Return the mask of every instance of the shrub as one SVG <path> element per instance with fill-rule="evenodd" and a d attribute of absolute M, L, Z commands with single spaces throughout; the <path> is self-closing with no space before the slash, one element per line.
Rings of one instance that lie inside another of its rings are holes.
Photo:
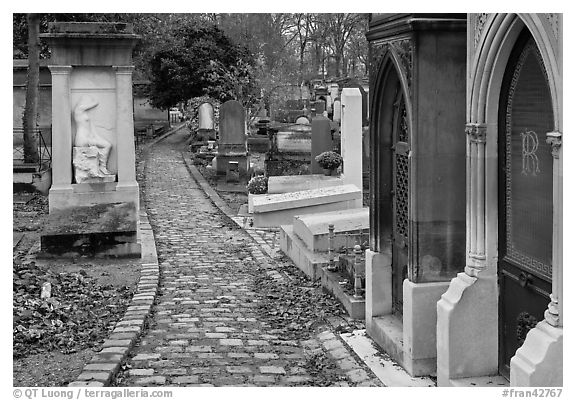
<path fill-rule="evenodd" d="M 268 189 L 268 177 L 264 176 L 254 176 L 248 183 L 247 188 L 249 193 L 254 194 L 263 194 L 267 193 Z"/>
<path fill-rule="evenodd" d="M 342 163 L 342 159 L 341 155 L 333 151 L 327 151 L 322 153 L 315 157 L 315 159 L 322 168 L 332 170 L 337 168 Z"/>

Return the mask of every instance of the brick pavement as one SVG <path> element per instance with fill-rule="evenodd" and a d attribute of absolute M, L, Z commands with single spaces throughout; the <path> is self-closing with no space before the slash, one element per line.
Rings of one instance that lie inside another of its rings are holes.
<path fill-rule="evenodd" d="M 205 193 L 191 177 L 180 155 L 181 145 L 175 137 L 151 148 L 146 165 L 146 205 L 156 241 L 160 271 L 160 284 L 157 299 L 148 322 L 149 327 L 131 352 L 127 362 L 128 367 L 117 384 L 127 386 L 148 386 L 161 385 L 184 386 L 247 386 L 310 385 L 314 378 L 305 367 L 308 355 L 321 353 L 331 358 L 342 378 L 341 382 L 334 382 L 334 386 L 380 385 L 378 380 L 355 362 L 343 344 L 336 347 L 338 339 L 328 331 L 302 342 L 281 340 L 258 314 L 258 295 L 252 291 L 254 278 L 262 273 L 255 265 L 268 265 L 253 238 L 226 217 L 207 197 Z M 267 272 L 270 277 L 281 283 L 283 277 L 271 267 Z M 273 233 L 265 234 L 262 240 L 274 245 Z M 331 340 L 330 345 L 326 348 L 326 340 Z"/>

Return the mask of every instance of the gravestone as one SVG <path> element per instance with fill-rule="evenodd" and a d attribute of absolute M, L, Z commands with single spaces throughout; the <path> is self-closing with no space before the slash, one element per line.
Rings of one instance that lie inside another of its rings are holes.
<path fill-rule="evenodd" d="M 334 99 L 338 98 L 340 94 L 339 91 L 339 87 L 337 83 L 331 83 L 328 90 L 332 99 Z"/>
<path fill-rule="evenodd" d="M 325 111 L 328 113 L 332 113 L 333 107 L 332 109 L 333 98 L 329 95 L 327 95 L 326 98 Z"/>
<path fill-rule="evenodd" d="M 216 170 L 217 174 L 223 177 L 230 176 L 238 177 L 238 182 L 230 182 L 241 184 L 247 182 L 249 163 L 247 149 L 245 129 L 245 114 L 242 106 L 237 100 L 231 100 L 226 102 L 220 107 L 219 136 L 218 151 L 216 165 Z M 231 168 L 235 171 L 230 173 Z"/>
<path fill-rule="evenodd" d="M 200 105 L 198 109 L 198 129 L 197 134 L 201 140 L 206 141 L 215 139 L 214 121 L 214 111 L 213 107 L 211 103 L 205 102 Z"/>
<path fill-rule="evenodd" d="M 342 95 L 341 144 L 343 163 L 342 178 L 344 184 L 354 184 L 361 192 L 363 187 L 362 180 L 362 96 L 358 88 L 343 88 Z M 356 207 L 362 207 L 361 201 Z"/>
<path fill-rule="evenodd" d="M 303 116 L 297 118 L 295 123 L 298 124 L 305 125 L 309 125 L 310 123 L 309 119 L 307 117 Z"/>
<path fill-rule="evenodd" d="M 61 217 L 79 214 L 87 216 L 83 224 L 74 225 L 75 232 L 65 231 L 66 235 L 77 235 L 91 238 L 89 242 L 94 243 L 104 239 L 118 244 L 114 256 L 135 255 L 140 251 L 137 241 L 137 227 L 139 215 L 139 188 L 136 180 L 135 161 L 132 80 L 132 50 L 139 37 L 133 33 L 133 25 L 122 23 L 90 23 L 71 22 L 67 23 L 49 23 L 48 32 L 40 36 L 48 42 L 52 54 L 49 67 L 52 77 L 52 186 L 49 192 L 49 217 L 52 230 L 42 236 L 41 246 L 50 241 L 50 237 L 62 234 Z M 113 227 L 118 225 L 102 223 L 102 229 L 93 230 L 101 222 L 102 215 L 114 215 L 122 220 L 123 232 L 119 231 Z M 114 212 L 97 214 L 88 212 L 97 207 Z M 118 216 L 117 210 L 131 210 Z M 96 246 L 93 250 L 96 255 L 100 249 Z"/>
<path fill-rule="evenodd" d="M 317 116 L 312 119 L 312 132 L 311 155 L 311 168 L 310 170 L 312 174 L 319 174 L 323 173 L 323 169 L 314 158 L 323 152 L 332 150 L 332 137 L 329 119 L 323 116 Z"/>
<path fill-rule="evenodd" d="M 321 100 L 319 100 L 315 102 L 315 111 L 316 115 L 322 115 L 325 110 L 326 105 L 325 101 Z"/>
<path fill-rule="evenodd" d="M 340 122 L 341 120 L 341 102 L 339 98 L 338 98 L 334 101 L 333 110 L 333 121 L 336 122 Z"/>

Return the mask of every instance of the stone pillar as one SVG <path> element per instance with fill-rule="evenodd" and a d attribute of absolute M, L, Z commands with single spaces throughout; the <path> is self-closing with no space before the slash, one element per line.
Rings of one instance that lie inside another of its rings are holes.
<path fill-rule="evenodd" d="M 70 74 L 73 68 L 68 65 L 54 65 L 49 66 L 52 76 L 52 107 L 53 111 L 52 124 L 52 186 L 50 190 L 50 197 L 56 192 L 72 192 L 72 162 L 71 158 L 72 138 L 71 116 L 70 93 Z M 48 204 L 53 205 L 52 200 Z"/>
<path fill-rule="evenodd" d="M 551 132 L 547 134 L 547 142 L 552 146 L 553 164 L 553 202 L 554 206 L 553 215 L 553 249 L 552 272 L 552 288 L 551 301 L 545 313 L 545 319 L 551 326 L 558 327 L 563 327 L 563 255 L 562 251 L 563 247 L 563 197 L 562 136 L 561 132 Z"/>
<path fill-rule="evenodd" d="M 117 189 L 120 190 L 127 186 L 132 187 L 137 186 L 136 180 L 135 165 L 134 129 L 133 120 L 132 89 L 132 78 L 133 66 L 114 66 L 116 78 L 116 101 L 117 107 L 116 120 L 117 142 L 118 166 L 118 184 Z"/>
<path fill-rule="evenodd" d="M 478 271 L 485 268 L 486 255 L 485 220 L 485 188 L 486 130 L 486 124 L 466 124 L 468 164 L 469 165 L 467 190 L 468 194 L 467 205 L 468 203 L 467 217 L 468 221 L 467 226 L 469 239 L 467 253 L 467 265 L 465 272 L 471 276 L 476 276 Z"/>
<path fill-rule="evenodd" d="M 466 149 L 467 159 L 466 163 L 467 167 L 466 191 L 467 195 L 467 243 L 465 272 L 460 273 L 451 281 L 447 291 L 443 294 L 437 304 L 437 366 L 438 386 L 452 386 L 452 380 L 466 377 L 498 375 L 498 291 L 496 266 L 489 263 L 487 258 L 486 207 L 486 198 L 493 198 L 496 194 L 491 192 L 493 188 L 487 188 L 487 171 L 486 160 L 496 156 L 487 152 L 486 139 L 487 125 L 478 123 L 468 123 L 465 129 L 467 136 Z"/>
<path fill-rule="evenodd" d="M 362 181 L 362 97 L 358 88 L 346 88 L 342 90 L 341 108 L 342 106 L 341 141 L 341 145 L 343 161 L 343 172 L 342 176 L 344 184 L 354 184 L 362 191 L 363 186 Z M 357 207 L 362 207 L 362 202 L 360 199 Z"/>

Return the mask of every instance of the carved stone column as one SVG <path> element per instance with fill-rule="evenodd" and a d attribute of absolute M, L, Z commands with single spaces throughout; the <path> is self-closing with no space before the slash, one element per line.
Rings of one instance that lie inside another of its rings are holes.
<path fill-rule="evenodd" d="M 71 159 L 72 145 L 71 112 L 70 97 L 70 75 L 73 67 L 67 65 L 49 65 L 52 77 L 52 106 L 53 110 L 52 125 L 53 154 L 52 171 L 52 186 L 49 192 L 62 191 L 72 191 L 72 163 Z M 48 203 L 52 206 L 52 200 Z"/>
<path fill-rule="evenodd" d="M 118 189 L 121 190 L 122 186 L 132 186 L 136 183 L 135 162 L 134 133 L 133 116 L 132 91 L 132 78 L 133 66 L 114 66 L 116 77 L 116 94 L 117 108 L 116 119 L 117 141 L 118 167 Z"/>
<path fill-rule="evenodd" d="M 563 298 L 562 287 L 563 276 L 562 257 L 562 206 L 563 185 L 562 181 L 563 177 L 562 166 L 562 132 L 549 132 L 547 135 L 547 143 L 551 144 L 553 160 L 553 202 L 554 206 L 553 217 L 553 248 L 552 271 L 552 293 L 550 296 L 551 300 L 545 313 L 545 320 L 551 325 L 555 327 L 563 327 L 562 298 Z"/>
<path fill-rule="evenodd" d="M 468 234 L 467 265 L 464 271 L 470 276 L 477 276 L 478 272 L 485 268 L 486 253 L 485 196 L 485 186 L 486 172 L 485 168 L 486 146 L 486 124 L 471 123 L 466 125 L 468 163 L 467 178 L 468 186 L 467 191 L 468 197 L 467 224 Z"/>

